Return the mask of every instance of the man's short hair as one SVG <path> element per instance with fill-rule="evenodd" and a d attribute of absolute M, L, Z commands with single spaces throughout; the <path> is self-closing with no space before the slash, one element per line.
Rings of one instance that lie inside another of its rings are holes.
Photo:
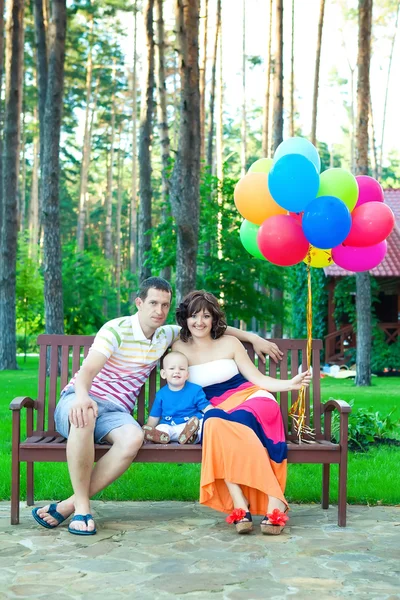
<path fill-rule="evenodd" d="M 143 301 L 147 298 L 148 292 L 151 288 L 163 291 L 168 292 L 172 295 L 172 289 L 170 283 L 164 279 L 160 277 L 149 277 L 142 282 L 137 293 L 137 297 L 141 298 Z"/>

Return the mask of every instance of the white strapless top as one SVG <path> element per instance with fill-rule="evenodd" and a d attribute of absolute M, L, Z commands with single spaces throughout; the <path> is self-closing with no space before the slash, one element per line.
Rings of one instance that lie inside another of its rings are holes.
<path fill-rule="evenodd" d="M 239 373 L 236 363 L 233 359 L 220 359 L 197 365 L 189 366 L 189 381 L 204 387 L 226 381 L 230 379 Z"/>

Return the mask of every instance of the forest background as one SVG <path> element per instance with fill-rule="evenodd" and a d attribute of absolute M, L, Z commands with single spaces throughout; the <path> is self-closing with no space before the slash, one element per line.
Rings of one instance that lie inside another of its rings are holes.
<path fill-rule="evenodd" d="M 139 280 L 150 275 L 162 275 L 174 283 L 177 300 L 194 287 L 206 288 L 222 300 L 229 322 L 272 336 L 305 337 L 305 265 L 283 269 L 247 255 L 239 239 L 240 218 L 233 204 L 233 187 L 255 159 L 272 154 L 282 140 L 290 135 L 306 135 L 319 149 L 323 169 L 338 165 L 357 173 L 370 173 L 386 187 L 397 187 L 400 173 L 400 155 L 395 143 L 399 122 L 395 115 L 395 89 L 390 80 L 400 59 L 397 38 L 399 0 L 374 0 L 347 2 L 339 0 L 189 0 L 99 1 L 31 0 L 0 0 L 0 47 L 2 153 L 1 158 L 0 369 L 16 368 L 15 353 L 35 351 L 35 339 L 41 331 L 92 334 L 107 320 L 130 312 Z M 372 13 L 371 89 L 361 86 L 357 67 L 362 37 L 361 6 Z M 324 337 L 327 318 L 326 278 L 322 270 L 313 270 L 314 337 Z M 355 278 L 344 278 L 336 289 L 337 319 L 344 310 L 355 321 Z M 357 131 L 362 96 L 368 112 L 367 159 L 360 167 Z M 372 367 L 380 357 L 373 352 Z"/>

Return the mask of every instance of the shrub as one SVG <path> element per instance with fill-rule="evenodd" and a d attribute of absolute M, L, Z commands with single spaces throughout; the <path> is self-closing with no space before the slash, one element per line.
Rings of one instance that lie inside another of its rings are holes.
<path fill-rule="evenodd" d="M 378 411 L 374 412 L 373 409 L 360 408 L 349 414 L 349 449 L 361 451 L 366 451 L 370 445 L 390 440 L 389 435 L 393 433 L 400 424 L 400 419 L 396 419 L 392 417 L 394 409 L 384 416 Z M 332 416 L 332 430 L 331 435 L 332 439 L 335 443 L 339 443 L 340 427 L 340 417 L 339 413 L 335 411 Z M 350 404 L 353 408 L 354 402 L 350 400 Z"/>

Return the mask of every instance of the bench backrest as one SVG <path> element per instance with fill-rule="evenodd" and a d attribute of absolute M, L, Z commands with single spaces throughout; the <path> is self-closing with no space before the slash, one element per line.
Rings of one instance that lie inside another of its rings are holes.
<path fill-rule="evenodd" d="M 82 361 L 86 357 L 95 336 L 43 334 L 38 337 L 38 342 L 40 349 L 38 393 L 37 401 L 38 405 L 36 431 L 41 434 L 46 433 L 52 436 L 55 432 L 54 413 L 60 392 L 79 369 Z M 251 360 L 257 365 L 260 372 L 268 374 L 273 377 L 288 379 L 298 373 L 299 367 L 306 368 L 306 340 L 280 339 L 275 341 L 285 355 L 278 365 L 271 360 L 267 361 L 267 365 L 258 360 L 251 345 L 244 344 Z M 311 395 L 309 388 L 306 393 L 306 423 L 310 425 L 311 407 L 313 412 L 313 425 L 317 439 L 321 439 L 320 354 L 322 347 L 322 340 L 313 340 L 312 353 L 313 385 Z M 158 364 L 142 388 L 136 404 L 135 417 L 140 424 L 144 423 L 153 402 L 156 391 L 166 383 L 159 377 L 159 366 Z M 290 408 L 297 398 L 299 392 L 282 392 L 275 395 L 280 403 L 287 439 L 292 440 L 296 439 L 289 414 Z"/>

